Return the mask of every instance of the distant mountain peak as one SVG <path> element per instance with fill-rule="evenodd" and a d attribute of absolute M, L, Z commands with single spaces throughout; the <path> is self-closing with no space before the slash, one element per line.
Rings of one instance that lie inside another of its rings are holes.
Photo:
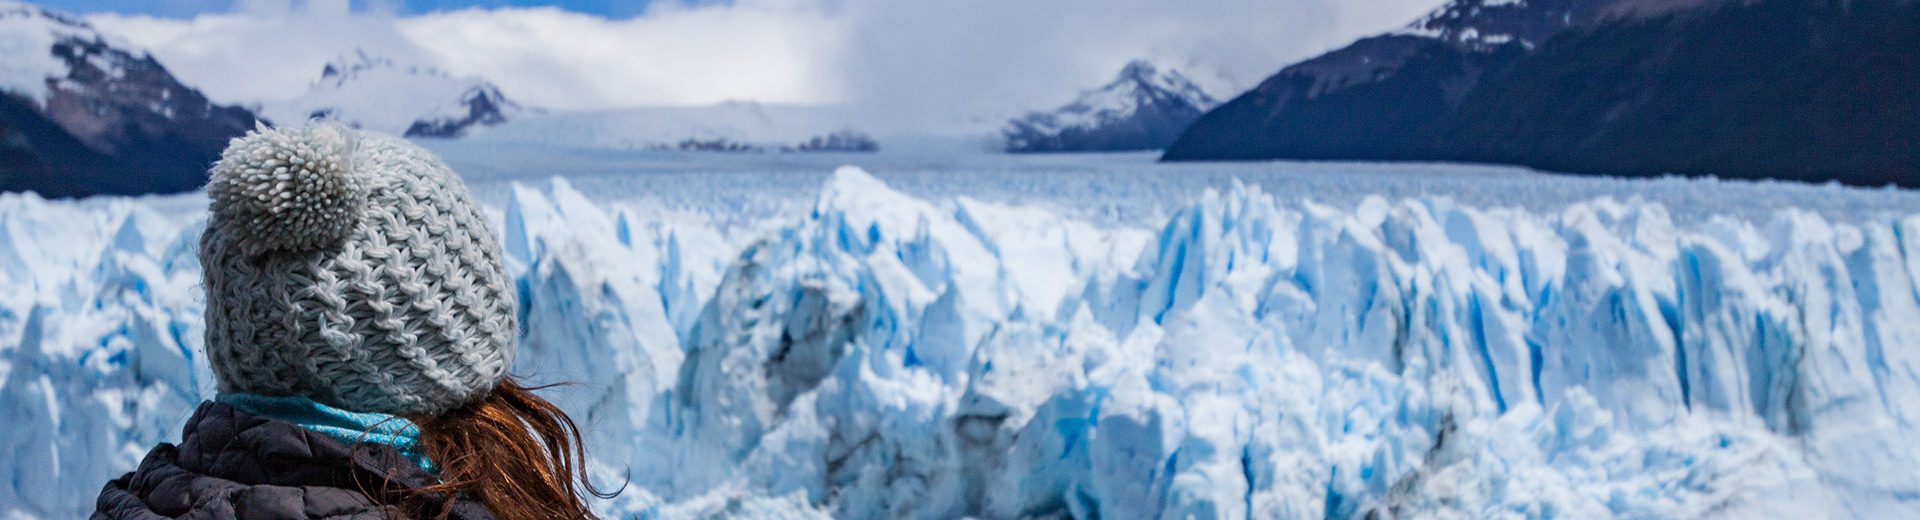
<path fill-rule="evenodd" d="M 325 65 L 309 91 L 296 98 L 268 104 L 267 113 L 277 121 L 295 121 L 318 117 L 332 118 L 353 126 L 412 137 L 461 137 L 475 128 L 499 125 L 523 111 L 520 105 L 506 97 L 496 85 L 482 78 L 455 76 L 435 67 L 406 62 L 356 46 Z"/>
<path fill-rule="evenodd" d="M 1218 101 L 1175 69 L 1162 70 L 1151 62 L 1143 60 L 1134 60 L 1125 65 L 1113 81 L 1099 89 L 1083 92 L 1080 101 L 1095 101 L 1107 93 L 1122 93 L 1132 95 L 1136 100 L 1135 106 L 1153 101 L 1157 97 L 1170 96 L 1203 109 L 1210 108 Z M 1088 103 L 1089 108 L 1101 106 L 1096 103 Z"/>
<path fill-rule="evenodd" d="M 1158 67 L 1149 61 L 1137 59 L 1126 64 L 1121 71 L 1115 81 L 1124 80 L 1131 80 L 1139 82 L 1149 82 L 1159 76 L 1159 71 Z"/>
<path fill-rule="evenodd" d="M 1011 121 L 1002 131 L 1007 151 L 1022 152 L 1141 150 L 1165 147 L 1189 123 L 1218 101 L 1176 70 L 1163 69 L 1146 60 L 1135 60 L 1126 64 L 1113 80 L 1099 88 L 1082 91 L 1074 101 L 1049 112 L 1033 112 Z"/>

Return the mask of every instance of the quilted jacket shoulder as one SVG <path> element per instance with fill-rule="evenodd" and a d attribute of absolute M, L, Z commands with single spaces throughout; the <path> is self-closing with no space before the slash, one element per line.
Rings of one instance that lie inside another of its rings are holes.
<path fill-rule="evenodd" d="M 437 517 L 441 511 L 401 511 L 397 499 L 436 480 L 390 447 L 372 444 L 347 445 L 289 422 L 255 416 L 220 403 L 203 403 L 188 422 L 179 445 L 161 444 L 150 452 L 135 471 L 106 484 L 97 500 L 94 520 L 149 519 L 376 519 Z M 493 515 L 477 502 L 456 498 L 449 517 L 464 520 L 493 520 Z"/>

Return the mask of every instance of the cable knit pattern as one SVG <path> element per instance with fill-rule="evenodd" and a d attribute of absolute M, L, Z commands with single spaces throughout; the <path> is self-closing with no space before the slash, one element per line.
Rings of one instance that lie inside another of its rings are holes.
<path fill-rule="evenodd" d="M 233 141 L 213 169 L 209 187 L 211 215 L 200 244 L 207 298 L 207 352 L 222 391 L 304 396 L 347 410 L 403 415 L 434 415 L 481 398 L 504 378 L 514 355 L 517 330 L 515 300 L 494 232 L 460 179 L 427 151 L 397 138 L 323 123 L 293 129 L 259 129 Z"/>

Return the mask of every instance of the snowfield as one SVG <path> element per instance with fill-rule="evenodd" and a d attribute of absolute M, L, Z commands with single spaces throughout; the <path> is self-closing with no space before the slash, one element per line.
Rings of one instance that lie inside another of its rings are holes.
<path fill-rule="evenodd" d="M 843 167 L 829 177 L 763 178 L 819 186 L 744 220 L 723 206 L 695 212 L 607 201 L 610 176 L 517 185 L 455 162 L 497 208 L 521 301 L 524 340 L 517 371 L 537 382 L 578 381 L 552 395 L 587 425 L 599 480 L 627 491 L 599 508 L 622 518 L 742 517 L 1469 518 L 1920 517 L 1920 399 L 1920 258 L 1920 213 L 1769 204 L 1727 212 L 1606 196 L 1577 180 L 1522 179 L 1547 194 L 1504 203 L 1469 204 L 1475 197 L 1374 195 L 1429 191 L 1421 178 L 1369 185 L 1315 200 L 1273 195 L 1263 182 L 1228 182 L 1157 210 L 1063 211 L 1057 205 L 1102 204 L 1104 192 L 1048 204 L 903 192 L 920 181 Z M 58 202 L 0 194 L 0 489 L 0 517 L 82 518 L 103 480 L 131 468 L 152 443 L 173 439 L 192 406 L 213 392 L 201 353 L 197 196 Z M 1891 208 L 1918 208 L 1906 192 L 1668 180 L 1634 182 L 1776 196 L 1816 206 L 1860 198 Z"/>

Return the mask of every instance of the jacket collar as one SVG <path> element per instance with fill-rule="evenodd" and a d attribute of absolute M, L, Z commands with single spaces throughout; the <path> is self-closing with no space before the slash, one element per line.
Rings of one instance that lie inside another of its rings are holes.
<path fill-rule="evenodd" d="M 350 411 L 326 404 L 305 396 L 270 396 L 240 392 L 223 392 L 216 395 L 214 402 L 230 406 L 246 413 L 289 422 L 322 434 L 342 444 L 350 446 L 364 443 L 390 446 L 421 468 L 431 472 L 435 471 L 431 460 L 425 456 L 419 443 L 420 431 L 414 423 L 404 418 L 387 414 Z"/>
<path fill-rule="evenodd" d="M 318 486 L 363 490 L 368 493 L 402 493 L 438 483 L 438 476 L 427 472 L 389 445 L 367 443 L 345 444 L 326 435 L 287 421 L 254 414 L 229 405 L 211 401 L 200 404 L 186 425 L 177 452 L 176 465 L 191 472 L 253 485 Z M 455 500 L 451 517 L 466 520 L 493 520 L 493 516 L 478 504 L 468 500 Z M 231 464 L 232 459 L 248 460 L 249 464 Z"/>

